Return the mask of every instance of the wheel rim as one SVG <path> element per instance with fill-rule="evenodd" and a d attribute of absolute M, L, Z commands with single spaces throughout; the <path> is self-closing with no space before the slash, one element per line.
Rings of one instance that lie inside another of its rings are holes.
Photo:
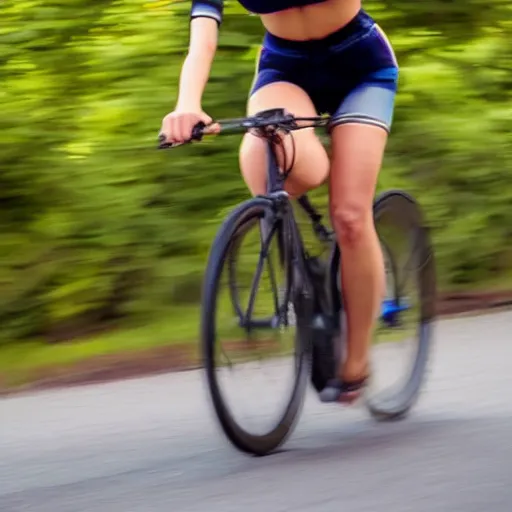
<path fill-rule="evenodd" d="M 251 289 L 256 283 L 255 272 L 262 259 L 258 249 L 261 237 L 260 218 L 254 217 L 239 230 L 226 256 L 219 283 L 216 303 L 215 320 L 216 330 L 214 360 L 216 384 L 224 406 L 239 429 L 252 436 L 265 436 L 277 428 L 288 406 L 296 385 L 298 367 L 295 354 L 296 333 L 289 328 L 295 328 L 289 320 L 293 313 L 293 306 L 290 301 L 283 301 L 283 297 L 289 297 L 286 269 L 278 268 L 279 255 L 275 249 L 277 240 L 275 233 L 270 242 L 268 258 L 264 258 L 257 292 L 251 308 Z M 247 323 L 247 311 L 251 309 L 250 321 Z M 243 286 L 249 277 L 250 286 Z M 269 291 L 278 297 L 269 297 Z M 280 278 L 274 275 L 280 271 Z M 222 297 L 223 289 L 227 296 Z M 234 331 L 239 333 L 233 337 Z"/>

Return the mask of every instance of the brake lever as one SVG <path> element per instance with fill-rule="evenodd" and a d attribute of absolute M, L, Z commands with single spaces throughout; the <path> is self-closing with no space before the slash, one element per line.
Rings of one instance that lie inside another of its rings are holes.
<path fill-rule="evenodd" d="M 178 144 L 167 142 L 166 143 L 166 138 L 164 134 L 159 134 L 158 139 L 158 149 L 168 149 L 176 147 L 176 146 L 184 144 L 185 143 Z"/>

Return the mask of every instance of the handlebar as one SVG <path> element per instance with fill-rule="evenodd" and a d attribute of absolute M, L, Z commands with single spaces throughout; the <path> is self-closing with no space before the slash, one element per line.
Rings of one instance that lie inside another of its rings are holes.
<path fill-rule="evenodd" d="M 255 130 L 258 135 L 267 138 L 271 138 L 275 135 L 277 131 L 290 132 L 296 130 L 313 127 L 320 127 L 327 126 L 330 120 L 330 116 L 300 117 L 296 117 L 281 108 L 276 108 L 263 111 L 253 116 L 243 118 L 220 120 L 206 126 L 202 121 L 195 125 L 192 131 L 191 139 L 183 143 L 172 143 L 166 142 L 165 135 L 160 134 L 158 138 L 159 144 L 157 149 L 168 149 L 172 148 L 195 141 L 200 141 L 205 135 L 222 133 L 227 134 L 242 133 L 251 130 Z"/>

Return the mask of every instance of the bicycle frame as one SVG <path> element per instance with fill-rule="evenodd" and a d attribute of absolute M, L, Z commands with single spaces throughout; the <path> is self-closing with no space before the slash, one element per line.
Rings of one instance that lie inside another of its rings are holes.
<path fill-rule="evenodd" d="M 313 314 L 317 316 L 316 328 L 321 330 L 330 329 L 338 330 L 340 326 L 340 314 L 342 306 L 337 284 L 332 282 L 332 267 L 339 264 L 339 252 L 336 244 L 333 248 L 330 257 L 326 275 L 313 276 L 309 257 L 305 250 L 290 202 L 290 198 L 284 187 L 287 176 L 280 171 L 275 144 L 271 135 L 260 134 L 267 142 L 267 191 L 265 197 L 272 202 L 274 211 L 277 216 L 288 220 L 287 227 L 291 237 L 291 254 L 287 258 L 296 272 L 293 279 L 295 285 L 311 291 L 306 293 L 314 303 L 314 310 Z M 309 219 L 313 230 L 319 242 L 329 244 L 335 242 L 334 233 L 328 229 L 322 221 L 323 217 L 314 207 L 305 193 L 296 200 Z M 273 229 L 266 240 L 261 239 L 263 244 L 262 255 L 268 251 L 268 245 L 272 236 Z M 267 325 L 271 328 L 271 322 L 247 322 L 246 327 L 253 327 Z M 251 291 L 250 303 L 254 300 L 253 296 L 256 292 L 257 285 Z M 320 281 L 314 277 L 321 277 Z"/>
<path fill-rule="evenodd" d="M 274 201 L 281 197 L 289 197 L 284 188 L 286 177 L 280 172 L 276 152 L 276 147 L 273 141 L 268 137 L 266 137 L 267 149 L 267 196 Z M 305 193 L 297 199 L 297 202 L 310 219 L 314 233 L 320 241 L 325 243 L 333 240 L 333 235 L 322 222 L 323 217 L 314 207 Z"/>
<path fill-rule="evenodd" d="M 279 128 L 286 133 L 302 128 L 295 123 L 305 122 L 312 126 L 326 126 L 329 119 L 319 117 L 305 118 L 297 118 L 289 114 L 282 108 L 264 110 L 252 117 L 219 121 L 220 130 L 230 133 L 246 132 L 254 129 L 256 134 L 266 141 L 267 157 L 267 190 L 263 198 L 271 202 L 274 214 L 288 221 L 284 230 L 292 236 L 289 241 L 291 254 L 287 256 L 293 269 L 298 271 L 293 278 L 295 286 L 310 288 L 310 296 L 316 303 L 316 311 L 322 313 L 332 313 L 335 325 L 339 323 L 338 314 L 342 307 L 338 286 L 331 278 L 333 267 L 339 264 L 340 251 L 335 243 L 331 254 L 327 272 L 323 274 L 324 281 L 319 283 L 318 274 L 309 264 L 312 260 L 306 252 L 300 234 L 291 206 L 289 196 L 284 186 L 288 173 L 280 172 L 276 148 Z M 335 240 L 334 233 L 325 226 L 322 221 L 323 216 L 314 208 L 306 194 L 296 199 L 298 203 L 310 220 L 312 228 L 318 240 L 322 243 L 332 244 Z M 209 130 L 202 122 L 194 127 L 190 141 L 199 140 L 206 134 L 219 132 Z M 266 254 L 274 229 L 262 241 L 262 257 Z M 161 133 L 159 140 L 161 149 L 174 147 L 181 144 L 167 143 Z M 248 313 L 251 312 L 258 279 L 253 282 Z M 247 313 L 240 323 L 249 330 L 252 324 Z M 262 268 L 259 263 L 256 274 L 261 275 Z M 284 254 L 285 247 L 281 246 L 281 254 Z"/>

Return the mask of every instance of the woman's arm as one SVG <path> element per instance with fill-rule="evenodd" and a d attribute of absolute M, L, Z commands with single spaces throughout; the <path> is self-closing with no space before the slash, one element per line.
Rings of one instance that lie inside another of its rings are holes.
<path fill-rule="evenodd" d="M 197 112 L 201 111 L 201 99 L 208 80 L 217 47 L 218 31 L 218 24 L 216 20 L 208 17 L 199 17 L 191 19 L 191 26 L 190 41 L 188 53 L 183 65 L 180 78 L 178 99 L 176 109 L 180 111 Z"/>
<path fill-rule="evenodd" d="M 218 32 L 222 19 L 223 0 L 192 0 L 190 39 L 188 53 L 181 70 L 177 103 L 174 111 L 164 117 L 162 123 L 161 134 L 165 135 L 166 142 L 180 143 L 189 140 L 194 126 L 199 122 L 210 124 L 211 118 L 202 111 L 201 103 L 203 93 L 207 83 L 217 47 Z"/>
<path fill-rule="evenodd" d="M 217 47 L 218 33 L 219 26 L 222 22 L 223 10 L 223 0 L 192 0 L 192 6 L 190 15 L 191 21 L 189 50 L 183 66 L 180 78 L 179 95 L 176 109 L 182 111 L 200 111 L 202 95 L 206 86 Z"/>

